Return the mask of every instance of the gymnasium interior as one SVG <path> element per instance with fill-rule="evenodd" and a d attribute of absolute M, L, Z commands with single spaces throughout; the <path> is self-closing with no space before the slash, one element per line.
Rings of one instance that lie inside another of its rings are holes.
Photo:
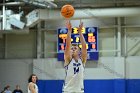
<path fill-rule="evenodd" d="M 86 41 L 88 48 L 88 60 L 85 66 L 84 87 L 85 93 L 140 93 L 140 39 L 140 0 L 0 0 L 0 93 L 4 88 L 5 86 L 9 85 L 12 92 L 14 90 L 16 85 L 20 85 L 20 87 L 24 93 L 28 93 L 28 80 L 29 76 L 33 73 L 37 75 L 38 79 L 37 84 L 39 88 L 39 93 L 62 93 L 62 89 L 65 77 L 65 73 L 63 56 L 64 48 L 62 40 L 66 37 L 63 37 L 62 33 L 65 32 L 66 25 L 65 24 L 67 19 L 61 15 L 61 9 L 64 5 L 69 4 L 73 6 L 75 11 L 73 16 L 69 19 L 72 25 L 73 29 L 79 26 L 80 22 L 83 22 L 86 33 L 93 33 L 94 40 L 88 40 Z M 78 37 L 76 37 L 75 42 L 79 41 Z M 87 34 L 87 39 L 90 35 L 92 34 Z"/>

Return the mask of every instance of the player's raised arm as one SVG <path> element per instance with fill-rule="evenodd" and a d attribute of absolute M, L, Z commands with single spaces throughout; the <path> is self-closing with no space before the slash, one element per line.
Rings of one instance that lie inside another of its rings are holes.
<path fill-rule="evenodd" d="M 83 23 L 84 22 L 80 22 L 80 24 L 78 30 L 80 37 L 80 41 L 82 46 L 81 50 L 81 54 L 82 62 L 85 63 L 86 63 L 87 57 L 87 52 L 85 39 L 82 33 Z"/>
<path fill-rule="evenodd" d="M 70 62 L 71 58 L 70 52 L 71 46 L 71 36 L 72 28 L 71 24 L 69 20 L 67 20 L 66 25 L 66 26 L 68 29 L 66 41 L 65 53 L 64 54 L 64 59 L 66 63 Z"/>

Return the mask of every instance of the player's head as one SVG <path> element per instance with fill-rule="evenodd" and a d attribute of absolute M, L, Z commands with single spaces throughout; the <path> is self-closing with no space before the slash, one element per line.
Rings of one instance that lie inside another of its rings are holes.
<path fill-rule="evenodd" d="M 73 57 L 75 56 L 79 56 L 80 49 L 78 45 L 79 44 L 72 44 L 71 47 L 71 53 Z"/>
<path fill-rule="evenodd" d="M 34 74 L 33 74 L 29 77 L 28 82 L 31 82 L 36 83 L 36 82 L 38 79 L 36 75 Z"/>
<path fill-rule="evenodd" d="M 10 86 L 8 85 L 3 89 L 5 90 L 9 90 L 10 88 Z"/>
<path fill-rule="evenodd" d="M 20 88 L 20 86 L 18 85 L 16 85 L 16 89 L 19 90 Z"/>

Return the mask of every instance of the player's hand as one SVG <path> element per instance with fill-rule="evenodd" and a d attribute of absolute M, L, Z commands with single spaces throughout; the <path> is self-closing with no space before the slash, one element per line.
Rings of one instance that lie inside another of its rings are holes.
<path fill-rule="evenodd" d="M 68 29 L 68 31 L 72 31 L 72 28 L 70 20 L 66 20 L 66 26 Z"/>
<path fill-rule="evenodd" d="M 80 22 L 79 29 L 78 27 L 78 32 L 81 33 L 82 31 L 83 26 L 83 22 Z"/>

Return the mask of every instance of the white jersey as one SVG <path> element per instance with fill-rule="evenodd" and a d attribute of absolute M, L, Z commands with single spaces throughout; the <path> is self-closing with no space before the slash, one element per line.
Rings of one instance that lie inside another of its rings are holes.
<path fill-rule="evenodd" d="M 5 90 L 7 91 L 4 91 L 4 93 L 13 93 L 9 90 Z"/>
<path fill-rule="evenodd" d="M 66 74 L 65 81 L 63 87 L 63 92 L 69 92 L 67 93 L 71 92 L 75 92 L 82 93 L 84 92 L 84 87 L 83 83 L 84 77 L 84 66 L 81 59 L 80 60 L 79 58 L 77 63 L 73 58 L 70 63 L 66 66 L 65 65 Z"/>
<path fill-rule="evenodd" d="M 33 82 L 34 86 L 36 92 L 34 93 L 38 93 L 38 86 L 34 83 Z M 29 88 L 29 85 L 28 88 L 28 93 L 32 93 Z"/>

